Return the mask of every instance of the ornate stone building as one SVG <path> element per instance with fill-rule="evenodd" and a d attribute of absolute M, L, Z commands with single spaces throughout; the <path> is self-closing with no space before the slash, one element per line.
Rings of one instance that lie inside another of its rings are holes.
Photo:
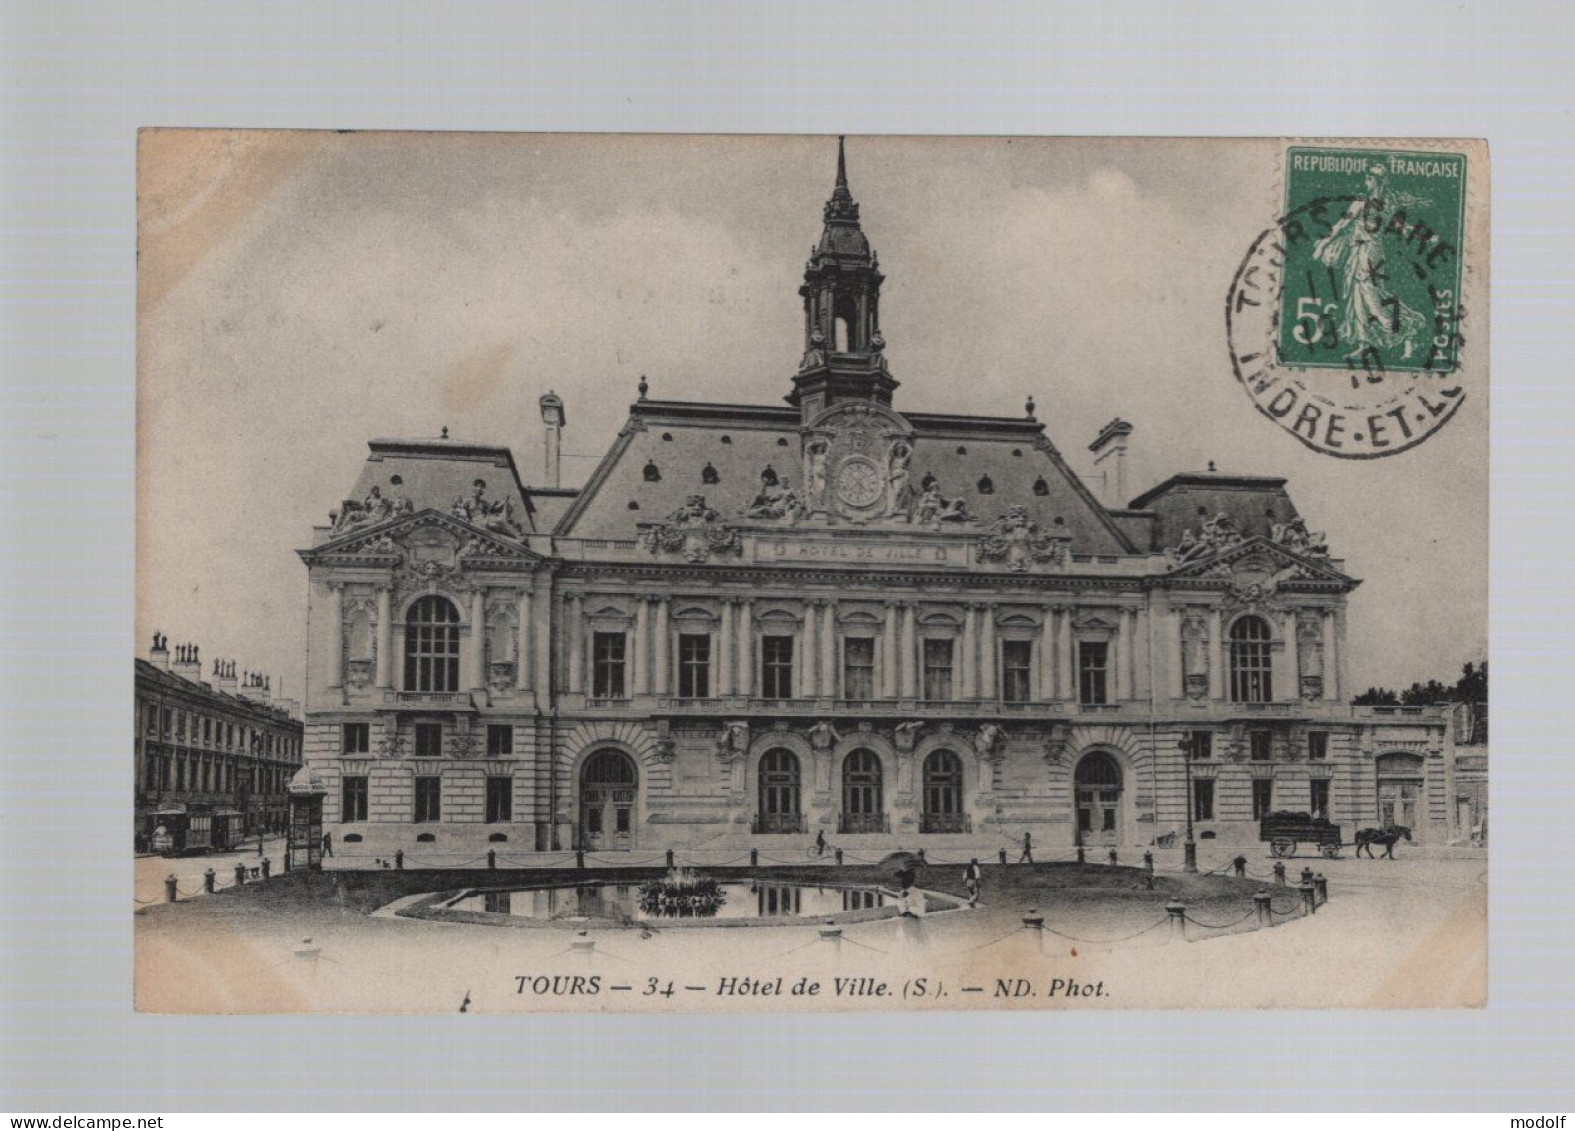
<path fill-rule="evenodd" d="M 1102 503 L 1070 468 L 1029 405 L 1021 418 L 900 412 L 880 324 L 881 270 L 861 225 L 839 153 L 837 180 L 801 285 L 804 351 L 782 406 L 650 400 L 644 383 L 614 444 L 582 489 L 558 489 L 555 466 L 563 402 L 543 397 L 549 456 L 546 487 L 526 487 L 507 448 L 449 440 L 375 440 L 354 492 L 301 555 L 311 571 L 307 757 L 329 786 L 325 817 L 338 840 L 373 851 L 478 852 L 495 843 L 525 849 L 801 846 L 818 830 L 847 845 L 972 845 L 988 851 L 1029 831 L 1040 846 L 1146 844 L 1193 821 L 1202 838 L 1255 839 L 1257 816 L 1270 810 L 1315 811 L 1353 827 L 1380 823 L 1380 799 L 1405 795 L 1421 835 L 1443 818 L 1441 713 L 1391 718 L 1352 709 L 1346 669 L 1346 598 L 1358 583 L 1300 516 L 1281 479 L 1208 473 L 1177 474 L 1121 506 Z M 1122 501 L 1128 424 L 1113 420 L 1091 446 L 1108 493 Z"/>
<path fill-rule="evenodd" d="M 163 635 L 156 635 L 148 657 L 134 660 L 134 750 L 137 845 L 153 849 L 155 833 L 162 826 L 169 843 L 157 847 L 178 851 L 231 847 L 243 837 L 282 831 L 287 817 L 286 785 L 303 761 L 303 727 L 299 703 L 274 696 L 268 676 L 236 670 L 234 661 L 216 659 L 206 673 L 196 644 L 178 644 L 172 654 Z"/>

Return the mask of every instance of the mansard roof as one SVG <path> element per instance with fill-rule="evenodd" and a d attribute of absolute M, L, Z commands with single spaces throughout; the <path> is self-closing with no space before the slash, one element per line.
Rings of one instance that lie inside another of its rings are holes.
<path fill-rule="evenodd" d="M 1237 475 L 1212 472 L 1178 473 L 1132 500 L 1128 511 L 1146 511 L 1152 515 L 1150 542 L 1138 548 L 1155 552 L 1176 546 L 1188 530 L 1197 534 L 1202 523 L 1225 513 L 1243 537 L 1270 536 L 1275 525 L 1289 523 L 1299 515 L 1285 487 L 1287 480 L 1281 477 Z"/>
<path fill-rule="evenodd" d="M 368 443 L 369 455 L 347 499 L 364 500 L 376 486 L 385 498 L 408 500 L 415 511 L 431 509 L 447 512 L 456 500 L 470 496 L 476 479 L 483 479 L 488 500 L 505 499 L 512 504 L 513 518 L 527 534 L 537 531 L 534 504 L 519 475 L 510 449 L 504 446 L 443 438 L 433 439 L 374 439 Z"/>
<path fill-rule="evenodd" d="M 724 519 L 740 515 L 761 489 L 761 474 L 768 465 L 797 488 L 803 486 L 801 413 L 792 407 L 645 400 L 632 404 L 629 421 L 554 531 L 563 537 L 634 538 L 641 523 L 660 522 L 693 495 L 701 495 Z M 1027 507 L 1030 519 L 1048 531 L 1071 538 L 1073 553 L 1102 555 L 1129 553 L 1134 550 L 1112 518 L 1067 466 L 1037 420 L 952 414 L 901 413 L 914 432 L 913 482 L 932 474 L 946 498 L 962 497 L 971 514 L 988 524 L 1014 504 Z"/>

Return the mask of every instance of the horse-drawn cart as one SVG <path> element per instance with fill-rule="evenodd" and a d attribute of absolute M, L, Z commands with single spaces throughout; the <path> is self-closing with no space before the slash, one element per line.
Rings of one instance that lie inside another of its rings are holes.
<path fill-rule="evenodd" d="M 1294 856 L 1302 843 L 1316 846 L 1324 857 L 1333 858 L 1338 857 L 1342 843 L 1341 826 L 1302 812 L 1274 812 L 1260 819 L 1260 840 L 1268 842 L 1273 856 L 1283 858 Z"/>

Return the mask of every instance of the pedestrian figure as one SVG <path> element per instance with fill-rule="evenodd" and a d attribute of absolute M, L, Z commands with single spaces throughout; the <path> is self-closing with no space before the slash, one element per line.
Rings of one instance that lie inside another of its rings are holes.
<path fill-rule="evenodd" d="M 324 831 L 322 838 L 322 856 L 325 858 L 333 856 L 332 842 L 331 833 Z"/>
<path fill-rule="evenodd" d="M 1026 863 L 1033 864 L 1031 834 L 1027 831 L 1023 833 L 1021 855 L 1018 862 L 1020 864 Z"/>
<path fill-rule="evenodd" d="M 972 858 L 966 868 L 964 877 L 969 899 L 970 906 L 975 905 L 980 895 L 982 875 L 980 866 L 977 858 Z"/>
<path fill-rule="evenodd" d="M 827 849 L 827 843 L 823 829 L 818 829 L 815 841 L 815 855 L 818 857 L 823 857 Z"/>

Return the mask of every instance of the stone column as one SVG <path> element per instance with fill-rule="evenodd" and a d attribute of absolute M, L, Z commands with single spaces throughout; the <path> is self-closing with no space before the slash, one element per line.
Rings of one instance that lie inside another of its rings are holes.
<path fill-rule="evenodd" d="M 330 581 L 328 585 L 328 598 L 326 646 L 329 678 L 328 687 L 335 689 L 343 687 L 343 590 L 342 583 Z"/>
<path fill-rule="evenodd" d="M 645 695 L 649 693 L 649 675 L 650 617 L 649 602 L 642 598 L 636 601 L 635 612 L 635 626 L 632 647 L 633 651 L 632 664 L 632 695 Z"/>
<path fill-rule="evenodd" d="M 1342 606 L 1335 611 L 1334 616 L 1335 633 L 1333 662 L 1326 658 L 1325 665 L 1327 670 L 1332 670 L 1335 674 L 1337 686 L 1337 697 L 1343 700 L 1350 699 L 1352 690 L 1349 683 L 1346 658 L 1347 625 L 1345 608 Z"/>
<path fill-rule="evenodd" d="M 653 643 L 654 693 L 660 695 L 671 695 L 670 665 L 671 641 L 669 622 L 669 603 L 667 598 L 663 597 L 656 600 L 654 638 Z"/>
<path fill-rule="evenodd" d="M 886 699 L 892 699 L 898 697 L 898 612 L 895 604 L 888 602 L 885 611 L 885 619 L 882 643 L 882 663 L 881 696 Z"/>
<path fill-rule="evenodd" d="M 1132 627 L 1132 642 L 1133 698 L 1142 700 L 1147 698 L 1152 679 L 1151 663 L 1152 645 L 1149 635 L 1149 620 L 1146 607 L 1141 607 L 1133 612 Z"/>
<path fill-rule="evenodd" d="M 823 605 L 822 612 L 823 617 L 820 640 L 820 695 L 831 699 L 836 696 L 838 683 L 837 658 L 836 602 L 827 600 Z"/>
<path fill-rule="evenodd" d="M 1292 611 L 1286 613 L 1281 620 L 1282 646 L 1272 654 L 1272 699 L 1276 701 L 1293 701 L 1299 698 L 1296 655 L 1296 613 Z"/>
<path fill-rule="evenodd" d="M 1077 645 L 1075 625 L 1076 613 L 1075 608 L 1067 607 L 1062 610 L 1060 616 L 1060 629 L 1062 634 L 1060 675 L 1061 693 L 1060 698 L 1074 702 L 1079 699 Z"/>
<path fill-rule="evenodd" d="M 1165 684 L 1170 698 L 1184 698 L 1186 693 L 1185 680 L 1183 629 L 1185 618 L 1185 610 L 1177 605 L 1169 608 L 1168 627 L 1166 633 L 1166 653 L 1168 670 Z"/>
<path fill-rule="evenodd" d="M 909 700 L 917 698 L 918 668 L 923 659 L 918 655 L 919 649 L 917 634 L 916 605 L 912 602 L 904 602 L 901 609 L 902 637 L 900 651 L 900 696 Z"/>
<path fill-rule="evenodd" d="M 473 690 L 484 691 L 488 682 L 486 668 L 485 650 L 486 620 L 486 590 L 478 586 L 471 593 L 470 611 L 471 631 L 468 653 L 470 672 L 469 686 Z"/>
<path fill-rule="evenodd" d="M 388 689 L 392 687 L 393 668 L 391 611 L 392 595 L 390 586 L 383 586 L 378 589 L 376 612 L 377 619 L 376 656 L 376 686 L 381 689 Z"/>
<path fill-rule="evenodd" d="M 730 599 L 723 599 L 721 610 L 717 663 L 717 676 L 714 693 L 723 696 L 733 695 L 736 684 L 736 668 L 734 664 L 734 641 L 735 633 L 734 602 Z"/>
<path fill-rule="evenodd" d="M 517 611 L 518 619 L 518 632 L 516 644 L 516 689 L 523 691 L 531 690 L 532 685 L 532 634 L 531 629 L 532 595 L 529 589 L 525 589 L 519 594 Z"/>
<path fill-rule="evenodd" d="M 567 686 L 569 694 L 578 694 L 584 691 L 584 649 L 582 615 L 582 600 L 577 594 L 564 599 L 565 619 L 564 629 L 567 648 Z"/>
<path fill-rule="evenodd" d="M 1222 617 L 1218 608 L 1213 608 L 1209 615 L 1209 637 L 1207 653 L 1209 657 L 1209 697 L 1213 700 L 1223 699 L 1226 693 L 1226 685 L 1224 674 L 1228 661 L 1228 654 L 1222 638 Z"/>
<path fill-rule="evenodd" d="M 981 699 L 994 700 L 1001 698 L 997 676 L 997 633 L 995 621 L 995 608 L 989 604 L 981 607 L 980 664 L 979 694 Z"/>
<path fill-rule="evenodd" d="M 1323 696 L 1326 701 L 1338 701 L 1341 691 L 1334 667 L 1335 648 L 1334 643 L 1335 630 L 1333 611 L 1323 610 L 1320 615 L 1323 650 L 1322 676 L 1323 680 Z"/>
<path fill-rule="evenodd" d="M 1111 695 L 1111 702 L 1122 702 L 1129 698 L 1129 690 L 1127 682 L 1127 652 L 1130 644 L 1126 638 L 1126 625 L 1127 611 L 1118 608 L 1115 612 L 1116 627 L 1109 642 L 1106 659 L 1107 665 L 1107 690 Z"/>
<path fill-rule="evenodd" d="M 542 579 L 544 587 L 539 599 L 532 602 L 534 644 L 535 648 L 533 671 L 539 706 L 547 706 L 554 691 L 553 672 L 553 620 L 552 579 L 550 574 L 536 575 Z"/>
<path fill-rule="evenodd" d="M 977 663 L 977 630 L 976 626 L 978 607 L 970 604 L 964 607 L 964 623 L 961 644 L 961 654 L 957 659 L 960 667 L 961 681 L 961 697 L 966 700 L 976 699 L 979 693 Z"/>
<path fill-rule="evenodd" d="M 756 648 L 752 616 L 752 600 L 743 600 L 739 606 L 737 637 L 738 665 L 738 685 L 737 692 L 745 696 L 753 696 L 755 692 L 755 681 L 754 672 Z"/>
<path fill-rule="evenodd" d="M 1041 628 L 1035 667 L 1036 673 L 1036 685 L 1034 695 L 1036 700 L 1049 701 L 1057 698 L 1054 675 L 1055 639 L 1055 610 L 1049 606 L 1041 610 Z"/>
<path fill-rule="evenodd" d="M 818 691 L 817 665 L 818 653 L 818 603 L 814 601 L 806 601 L 803 606 L 803 626 L 801 646 L 800 667 L 801 694 L 802 698 L 815 698 Z"/>

